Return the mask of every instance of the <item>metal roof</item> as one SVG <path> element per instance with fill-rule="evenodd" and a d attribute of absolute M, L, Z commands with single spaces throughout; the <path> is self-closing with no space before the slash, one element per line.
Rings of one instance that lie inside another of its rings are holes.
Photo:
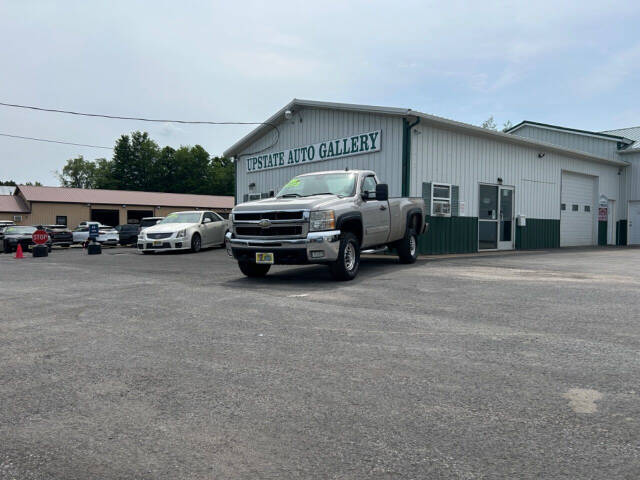
<path fill-rule="evenodd" d="M 197 208 L 222 208 L 229 209 L 234 207 L 234 196 L 222 196 L 166 193 L 156 192 L 129 191 L 54 187 L 32 186 L 19 185 L 16 193 L 20 192 L 27 201 L 34 202 L 103 204 L 115 204 L 149 206 L 159 206 Z"/>
<path fill-rule="evenodd" d="M 22 202 L 20 198 L 14 195 L 0 195 L 0 212 L 7 213 L 28 213 L 29 211 L 26 205 Z"/>
<path fill-rule="evenodd" d="M 309 100 L 294 99 L 259 126 L 243 137 L 224 152 L 224 156 L 228 157 L 237 155 L 245 148 L 267 132 L 272 130 L 273 126 L 285 120 L 285 112 L 289 110 L 294 111 L 296 107 L 306 107 L 361 112 L 395 116 L 419 118 L 438 127 L 460 131 L 473 135 L 487 137 L 497 141 L 537 148 L 591 161 L 619 166 L 626 166 L 630 164 L 626 161 L 610 159 L 544 142 L 484 128 L 416 111 L 411 109 L 353 104 L 316 101 Z M 605 137 L 613 137 L 612 135 L 596 134 Z M 619 141 L 623 137 L 615 137 Z"/>
<path fill-rule="evenodd" d="M 607 134 L 622 135 L 627 138 L 632 140 L 634 143 L 630 145 L 626 149 L 619 152 L 620 153 L 624 153 L 629 152 L 633 150 L 636 154 L 640 149 L 640 125 L 635 127 L 630 127 L 621 129 L 611 130 L 603 132 Z"/>
<path fill-rule="evenodd" d="M 543 128 L 553 130 L 563 131 L 569 133 L 598 137 L 607 140 L 630 144 L 634 141 L 623 136 L 615 135 L 609 132 L 595 132 L 548 124 L 526 120 L 525 120 L 506 130 L 505 133 L 511 133 L 525 126 L 529 125 Z"/>

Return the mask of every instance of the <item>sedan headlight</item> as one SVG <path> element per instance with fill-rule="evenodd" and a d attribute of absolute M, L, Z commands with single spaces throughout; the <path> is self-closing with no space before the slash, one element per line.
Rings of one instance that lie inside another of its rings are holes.
<path fill-rule="evenodd" d="M 335 214 L 333 210 L 326 210 L 322 211 L 310 211 L 310 231 L 318 231 L 331 230 L 335 229 Z"/>
<path fill-rule="evenodd" d="M 182 238 L 186 236 L 186 229 L 181 229 L 183 230 L 178 231 L 176 235 L 176 238 Z"/>

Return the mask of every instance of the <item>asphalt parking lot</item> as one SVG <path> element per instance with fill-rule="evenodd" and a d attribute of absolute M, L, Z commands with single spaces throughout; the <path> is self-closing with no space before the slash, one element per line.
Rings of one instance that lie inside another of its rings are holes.
<path fill-rule="evenodd" d="M 90 257 L 79 249 L 56 250 L 46 259 L 0 257 L 0 478 L 43 479 L 404 478 L 599 478 L 639 478 L 640 466 L 640 249 L 572 250 L 466 258 L 422 259 L 413 266 L 397 265 L 394 257 L 382 256 L 364 261 L 356 281 L 335 284 L 324 267 L 275 267 L 266 279 L 246 280 L 222 249 L 193 254 L 138 255 L 134 249 L 118 248 Z"/>

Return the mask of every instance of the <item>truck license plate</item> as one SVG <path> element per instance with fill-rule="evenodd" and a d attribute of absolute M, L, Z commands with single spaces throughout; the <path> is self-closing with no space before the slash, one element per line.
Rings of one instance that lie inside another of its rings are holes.
<path fill-rule="evenodd" d="M 274 262 L 274 254 L 270 252 L 264 252 L 266 253 L 258 252 L 254 255 L 256 255 L 255 260 L 257 264 L 273 264 Z"/>

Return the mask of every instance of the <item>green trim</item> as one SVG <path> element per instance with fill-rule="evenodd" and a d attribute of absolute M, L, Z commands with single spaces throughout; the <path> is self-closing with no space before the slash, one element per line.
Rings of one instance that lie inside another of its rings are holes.
<path fill-rule="evenodd" d="M 415 122 L 409 123 L 407 119 L 403 117 L 403 132 L 402 155 L 402 196 L 406 197 L 410 196 L 410 163 L 411 133 L 411 129 L 420 122 L 420 117 L 417 117 Z"/>
<path fill-rule="evenodd" d="M 617 222 L 616 227 L 616 245 L 627 245 L 627 220 L 625 219 Z"/>
<path fill-rule="evenodd" d="M 607 244 L 607 228 L 608 222 L 606 221 L 599 221 L 598 224 L 598 245 L 601 246 L 606 246 Z"/>
<path fill-rule="evenodd" d="M 477 252 L 478 246 L 478 219 L 475 217 L 437 217 L 427 216 L 426 221 L 429 225 L 428 232 L 419 237 L 418 243 L 419 253 L 428 255 L 437 254 L 466 253 Z"/>
<path fill-rule="evenodd" d="M 515 249 L 535 249 L 560 248 L 560 220 L 552 219 L 541 219 L 527 218 L 525 227 L 516 227 Z"/>
<path fill-rule="evenodd" d="M 629 144 L 633 143 L 633 140 L 621 136 L 598 132 L 577 129 L 538 122 L 525 120 L 504 131 L 505 133 L 509 133 L 525 125 L 544 127 L 555 129 L 571 133 L 578 133 L 591 135 L 601 137 L 606 140 L 617 140 Z"/>

